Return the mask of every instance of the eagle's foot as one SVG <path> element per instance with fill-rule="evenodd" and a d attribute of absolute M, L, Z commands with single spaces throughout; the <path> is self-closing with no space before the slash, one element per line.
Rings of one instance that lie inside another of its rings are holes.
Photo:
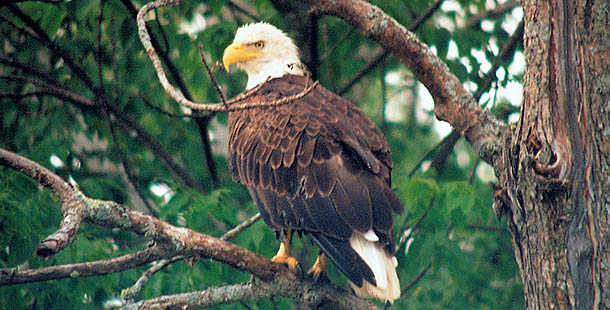
<path fill-rule="evenodd" d="M 298 271 L 299 267 L 299 261 L 295 258 L 287 254 L 283 254 L 278 252 L 278 254 L 273 257 L 272 261 L 276 263 L 281 263 L 286 265 L 291 269 L 294 271 Z"/>
<path fill-rule="evenodd" d="M 314 264 L 308 272 L 308 276 L 314 280 L 315 282 L 323 280 L 328 280 L 326 264 L 326 257 L 323 253 L 319 253 L 321 254 L 318 254 L 317 258 Z"/>
<path fill-rule="evenodd" d="M 292 237 L 292 231 L 288 230 L 285 237 L 282 241 L 279 249 L 276 255 L 271 260 L 276 263 L 281 263 L 287 265 L 290 269 L 299 273 L 303 272 L 298 260 L 290 255 L 290 245 Z"/>

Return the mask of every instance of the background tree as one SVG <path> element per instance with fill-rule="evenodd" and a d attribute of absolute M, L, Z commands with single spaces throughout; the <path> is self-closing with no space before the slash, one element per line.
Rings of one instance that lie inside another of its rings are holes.
<path fill-rule="evenodd" d="M 218 60 L 239 24 L 266 19 L 291 34 L 302 49 L 304 59 L 320 83 L 358 104 L 384 131 L 393 150 L 395 187 L 408 212 L 395 219 L 403 296 L 392 308 L 520 309 L 524 302 L 529 309 L 573 308 L 610 309 L 608 287 L 608 157 L 610 26 L 607 1 L 546 3 L 524 0 L 522 22 L 518 2 L 472 1 L 374 1 L 384 12 L 359 1 L 311 1 L 307 4 L 296 1 L 236 1 L 186 2 L 174 7 L 155 9 L 145 16 L 151 39 L 172 84 L 189 100 L 208 103 L 220 100 L 201 62 L 197 42 L 201 42 L 206 59 Z M 347 308 L 375 306 L 343 292 L 334 285 L 295 280 L 295 275 L 244 248 L 270 258 L 275 250 L 273 233 L 260 222 L 228 230 L 256 215 L 256 210 L 243 188 L 230 180 L 226 165 L 226 113 L 194 112 L 167 98 L 139 39 L 135 16 L 142 5 L 126 0 L 2 2 L 0 9 L 0 100 L 1 104 L 0 148 L 1 177 L 0 212 L 0 308 L 101 308 L 135 304 L 200 305 L 222 308 L 267 309 L 335 302 Z M 455 130 L 439 141 L 431 110 L 423 109 L 418 80 L 429 89 L 435 102 L 434 115 L 451 123 Z M 214 75 L 229 98 L 243 90 L 245 78 L 218 72 Z M 503 98 L 501 88 L 524 79 L 522 112 L 518 114 L 519 94 Z M 301 242 L 298 255 L 306 265 L 315 255 L 308 242 Z M 406 25 L 446 63 L 446 67 L 398 24 Z M 490 169 L 482 161 L 492 164 L 498 179 L 493 191 L 487 184 Z M 518 65 L 524 41 L 528 66 L 524 76 Z M 346 281 L 331 268 L 331 279 L 340 286 Z M 517 122 L 503 126 L 510 115 L 519 115 Z M 497 220 L 496 215 L 505 215 L 509 230 Z M 223 236 L 239 247 L 207 236 Z M 81 191 L 72 189 L 63 180 L 73 180 Z M 259 279 L 248 283 L 251 273 Z M 462 134 L 470 144 L 459 142 Z M 92 201 L 89 197 L 115 202 Z"/>

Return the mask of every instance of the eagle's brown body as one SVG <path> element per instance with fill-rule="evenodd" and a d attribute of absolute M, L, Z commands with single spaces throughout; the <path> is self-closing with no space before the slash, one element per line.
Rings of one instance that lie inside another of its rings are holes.
<path fill-rule="evenodd" d="M 301 98 L 279 106 L 247 109 L 229 113 L 229 127 L 230 131 L 229 150 L 230 168 L 233 179 L 244 184 L 248 189 L 266 223 L 276 231 L 290 230 L 305 232 L 357 287 L 365 280 L 375 285 L 376 281 L 372 271 L 350 245 L 349 237 L 358 232 L 363 234 L 372 229 L 389 255 L 394 254 L 394 238 L 392 228 L 392 212 L 402 213 L 403 207 L 391 189 L 390 172 L 392 165 L 389 147 L 382 133 L 362 111 L 343 98 L 318 85 Z M 269 102 L 284 97 L 298 94 L 313 82 L 305 76 L 287 75 L 265 82 L 244 100 L 250 102 Z"/>

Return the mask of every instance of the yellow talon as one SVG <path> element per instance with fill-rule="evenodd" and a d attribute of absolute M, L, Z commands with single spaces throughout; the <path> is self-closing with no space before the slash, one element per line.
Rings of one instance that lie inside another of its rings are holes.
<path fill-rule="evenodd" d="M 287 255 L 281 256 L 282 255 L 277 255 L 272 258 L 273 262 L 277 263 L 281 263 L 285 264 L 290 268 L 294 270 L 296 270 L 299 263 L 299 261 L 295 258 L 291 256 Z"/>
<path fill-rule="evenodd" d="M 285 239 L 281 242 L 280 247 L 276 255 L 272 259 L 273 262 L 286 264 L 290 269 L 296 270 L 299 263 L 297 259 L 293 257 L 289 254 L 292 235 L 292 231 L 289 231 Z"/>
<path fill-rule="evenodd" d="M 317 258 L 314 264 L 308 272 L 308 275 L 313 276 L 311 277 L 317 278 L 322 274 L 326 276 L 327 276 L 326 260 L 327 260 L 326 256 L 322 253 L 318 254 Z"/>

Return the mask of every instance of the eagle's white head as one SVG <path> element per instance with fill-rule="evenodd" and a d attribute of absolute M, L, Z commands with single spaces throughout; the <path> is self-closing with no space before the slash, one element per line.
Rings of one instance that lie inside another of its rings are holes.
<path fill-rule="evenodd" d="M 280 77 L 288 73 L 292 74 L 303 75 L 303 66 L 299 59 L 299 53 L 298 49 L 291 39 L 283 32 L 270 24 L 263 22 L 244 25 L 237 30 L 233 43 L 226 48 L 223 55 L 223 63 L 226 70 L 229 71 L 229 66 L 235 64 L 247 73 L 248 77 L 247 89 L 250 89 L 270 78 Z"/>

